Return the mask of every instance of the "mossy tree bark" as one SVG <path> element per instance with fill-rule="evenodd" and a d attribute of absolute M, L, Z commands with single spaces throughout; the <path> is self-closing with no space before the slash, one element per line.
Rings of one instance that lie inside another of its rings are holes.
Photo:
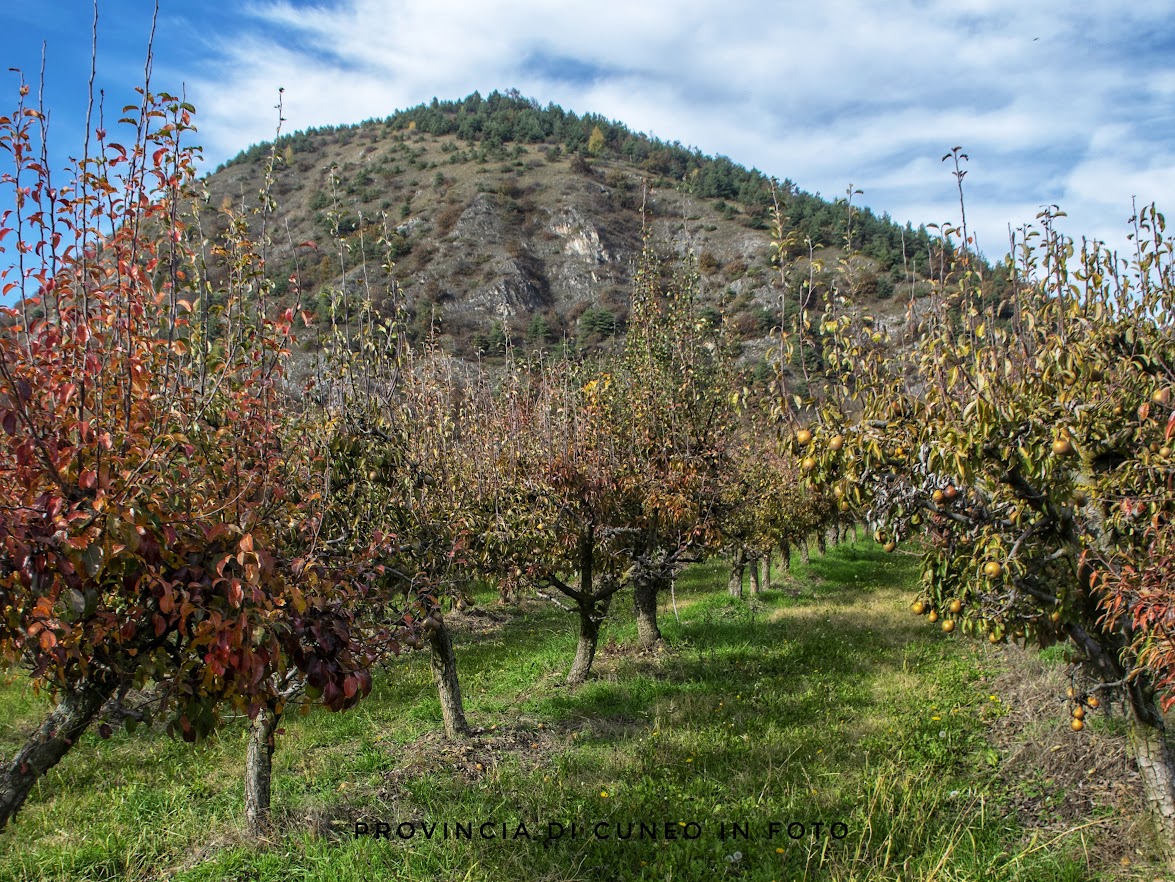
<path fill-rule="evenodd" d="M 1167 736 L 1163 717 L 1157 705 L 1151 680 L 1145 671 L 1137 671 L 1128 679 L 1126 665 L 1122 662 L 1123 651 L 1129 644 L 1124 634 L 1091 632 L 1071 623 L 1064 628 L 1071 640 L 1083 653 L 1090 667 L 1105 684 L 1123 685 L 1129 718 L 1128 741 L 1143 785 L 1143 789 L 1168 869 L 1175 872 L 1175 753 Z M 1096 609 L 1091 599 L 1090 610 Z"/>
<path fill-rule="evenodd" d="M 450 632 L 442 619 L 429 632 L 430 654 L 430 664 L 438 693 L 446 735 L 451 740 L 456 740 L 468 734 L 469 727 L 464 714 L 456 657 Z"/>
<path fill-rule="evenodd" d="M 1150 690 L 1137 677 L 1127 688 L 1127 701 L 1130 713 L 1128 739 L 1143 785 L 1144 793 L 1157 831 L 1168 869 L 1175 872 L 1175 757 L 1163 721 Z"/>
<path fill-rule="evenodd" d="M 658 597 L 662 588 L 667 586 L 668 580 L 658 572 L 645 570 L 638 573 L 634 580 L 634 594 L 638 640 L 641 647 L 647 649 L 653 648 L 661 642 L 662 638 L 657 619 L 658 611 Z"/>
<path fill-rule="evenodd" d="M 38 779 L 61 760 L 93 721 L 107 700 L 116 693 L 118 684 L 115 678 L 106 675 L 83 679 L 73 687 L 63 690 L 61 699 L 0 774 L 0 832 L 4 829 L 26 801 L 29 794 Z"/>
<path fill-rule="evenodd" d="M 782 568 L 785 573 L 789 573 L 791 568 L 792 556 L 792 547 L 790 541 L 782 540 L 779 545 L 782 561 Z"/>
<path fill-rule="evenodd" d="M 745 551 L 741 548 L 736 551 L 731 564 L 731 570 L 728 583 L 728 591 L 731 596 L 742 597 L 743 589 L 743 580 L 745 569 Z"/>
<path fill-rule="evenodd" d="M 248 830 L 255 838 L 266 835 L 271 827 L 272 759 L 275 748 L 275 734 L 279 717 L 268 704 L 260 710 L 255 718 L 249 721 L 249 735 L 247 747 L 245 779 L 245 811 Z"/>
<path fill-rule="evenodd" d="M 579 620 L 579 632 L 576 655 L 566 680 L 567 685 L 576 686 L 585 682 L 591 670 L 598 643 L 600 627 L 607 612 L 607 605 L 606 601 L 601 609 L 594 604 L 582 604 L 578 606 Z"/>

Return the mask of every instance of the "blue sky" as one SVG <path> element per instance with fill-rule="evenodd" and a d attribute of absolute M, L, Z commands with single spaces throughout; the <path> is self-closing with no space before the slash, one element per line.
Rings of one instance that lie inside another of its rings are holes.
<path fill-rule="evenodd" d="M 1007 251 L 1007 229 L 1031 221 L 1043 205 L 1058 204 L 1070 215 L 1061 228 L 1123 246 L 1132 197 L 1175 208 L 1175 0 L 1141 0 L 1127 5 L 1094 0 L 886 0 L 775 0 L 660 0 L 656 4 L 617 0 L 565 5 L 542 0 L 205 0 L 197 4 L 162 0 L 155 45 L 154 87 L 188 95 L 195 105 L 208 168 L 274 133 L 277 89 L 284 86 L 286 130 L 379 117 L 426 100 L 511 88 L 577 112 L 598 112 L 640 130 L 735 160 L 833 198 L 852 184 L 874 210 L 914 224 L 958 222 L 958 196 L 942 155 L 958 144 L 968 153 L 967 213 L 982 250 L 993 258 Z M 50 0 L 41 4 L 6 2 L 0 9 L 0 108 L 15 100 L 16 65 L 36 87 L 42 40 L 48 44 L 45 99 L 59 159 L 81 148 L 93 0 Z M 152 7 L 150 0 L 99 0 L 98 87 L 106 89 L 108 109 L 122 107 L 140 82 Z"/>

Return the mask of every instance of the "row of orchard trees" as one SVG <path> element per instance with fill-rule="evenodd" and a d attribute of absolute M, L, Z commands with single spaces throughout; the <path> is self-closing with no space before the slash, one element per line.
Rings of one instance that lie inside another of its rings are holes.
<path fill-rule="evenodd" d="M 124 144 L 101 132 L 66 184 L 56 184 L 45 157 L 44 114 L 23 104 L 0 120 L 0 145 L 12 156 L 15 208 L 0 219 L 0 239 L 13 257 L 3 291 L 16 302 L 0 314 L 0 668 L 24 667 L 54 706 L 23 747 L 0 767 L 0 830 L 16 814 L 36 781 L 94 724 L 108 737 L 113 706 L 129 728 L 158 721 L 188 742 L 207 737 L 232 713 L 249 717 L 245 816 L 257 831 L 267 826 L 272 756 L 283 713 L 318 702 L 337 712 L 365 698 L 382 663 L 405 649 L 429 648 L 448 734 L 466 731 L 455 656 L 443 610 L 466 605 L 473 581 L 490 579 L 510 593 L 535 588 L 575 611 L 580 643 L 567 680 L 580 683 L 590 671 L 601 623 L 621 590 L 633 597 L 642 644 L 658 643 L 657 601 L 679 567 L 728 545 L 764 547 L 792 537 L 776 519 L 772 482 L 795 480 L 786 452 L 777 451 L 749 494 L 741 483 L 756 471 L 728 340 L 695 315 L 696 274 L 664 268 L 647 242 L 633 289 L 632 328 L 622 355 L 606 363 L 513 365 L 496 384 L 435 352 L 408 349 L 396 292 L 376 306 L 369 292 L 355 289 L 352 243 L 337 237 L 341 283 L 329 327 L 321 329 L 321 367 L 301 389 L 287 376 L 296 310 L 270 315 L 266 273 L 268 188 L 256 208 L 201 218 L 188 103 L 142 88 L 139 105 L 126 108 Z"/>
<path fill-rule="evenodd" d="M 1041 212 L 1038 229 L 1025 229 L 1002 270 L 1013 281 L 1000 302 L 992 302 L 990 283 L 963 249 L 912 338 L 893 339 L 851 310 L 829 311 L 822 319 L 830 365 L 838 375 L 815 423 L 798 432 L 794 444 L 811 458 L 811 486 L 833 490 L 874 523 L 888 548 L 918 533 L 922 538 L 922 588 L 913 608 L 942 626 L 998 643 L 1011 639 L 1040 646 L 1067 642 L 1075 660 L 1070 695 L 1074 730 L 1081 730 L 1087 710 L 1120 703 L 1130 726 L 1130 744 L 1163 841 L 1175 868 L 1175 764 L 1161 711 L 1175 702 L 1175 553 L 1175 250 L 1162 215 L 1152 207 L 1136 212 L 1130 239 L 1134 253 L 1124 257 L 1095 242 L 1075 243 L 1057 232 L 1058 211 Z"/>
<path fill-rule="evenodd" d="M 466 730 L 446 607 L 465 605 L 474 580 L 497 581 L 504 595 L 535 588 L 573 611 L 580 635 L 569 683 L 589 675 L 602 622 L 621 591 L 633 600 L 642 644 L 658 643 L 657 602 L 679 566 L 725 549 L 741 567 L 840 519 L 867 516 L 887 546 L 925 532 L 921 608 L 942 617 L 947 629 L 1039 643 L 1070 642 L 1086 666 L 1074 683 L 1074 720 L 1113 698 L 1124 703 L 1140 773 L 1168 843 L 1175 843 L 1175 771 L 1158 701 L 1170 705 L 1175 679 L 1171 586 L 1175 410 L 1175 252 L 1157 210 L 1138 212 L 1128 261 L 1088 242 L 1079 252 L 1054 230 L 1052 213 L 1021 244 L 1006 302 L 983 308 L 986 285 L 964 249 L 916 337 L 900 346 L 848 310 L 829 312 L 818 331 L 833 378 L 818 394 L 819 419 L 784 446 L 749 413 L 727 339 L 696 314 L 697 275 L 660 265 L 647 242 L 634 279 L 631 328 L 621 355 L 606 362 L 511 364 L 496 385 L 433 352 L 408 349 L 395 296 L 377 310 L 365 292 L 350 295 L 349 243 L 338 240 L 342 284 L 317 377 L 302 391 L 285 379 L 295 312 L 269 315 L 265 269 L 267 195 L 253 216 L 227 210 L 218 238 L 204 231 L 189 136 L 192 107 L 144 88 L 122 145 L 96 132 L 97 149 L 64 185 L 55 184 L 43 152 L 44 115 L 23 103 L 0 123 L 15 206 L 0 219 L 0 239 L 13 257 L 3 294 L 23 296 L 0 316 L 0 667 L 22 667 L 55 697 L 52 712 L 0 771 L 0 828 L 17 812 L 38 778 L 63 756 L 118 698 L 151 695 L 124 715 L 129 729 L 154 717 L 189 742 L 213 733 L 228 709 L 250 718 L 245 808 L 254 828 L 266 825 L 273 739 L 286 708 L 317 702 L 341 711 L 367 696 L 380 663 L 406 648 L 429 648 L 448 733 Z"/>
<path fill-rule="evenodd" d="M 25 86 L 16 113 L 0 117 L 0 143 L 15 163 L 3 177 L 16 203 L 0 220 L 12 264 L 4 272 L 3 295 L 17 300 L 0 315 L 0 663 L 27 668 L 35 687 L 50 689 L 55 706 L 25 744 L 0 770 L 0 829 L 17 812 L 40 775 L 59 761 L 111 701 L 150 686 L 157 700 L 127 716 L 128 728 L 162 714 L 169 732 L 194 742 L 214 731 L 226 706 L 257 719 L 280 713 L 296 684 L 314 682 L 329 708 L 346 708 L 370 689 L 370 671 L 390 633 L 402 625 L 394 616 L 370 623 L 354 613 L 370 607 L 377 574 L 363 557 L 338 563 L 321 554 L 324 507 L 321 455 L 298 431 L 282 385 L 294 313 L 268 314 L 262 251 L 246 234 L 245 218 L 228 213 L 226 234 L 212 245 L 205 239 L 195 205 L 194 152 L 187 144 L 193 108 L 177 98 L 140 89 L 141 103 L 124 109 L 125 144 L 95 132 L 97 149 L 77 163 L 68 182 L 57 184 L 46 162 L 44 113 L 25 104 Z"/>

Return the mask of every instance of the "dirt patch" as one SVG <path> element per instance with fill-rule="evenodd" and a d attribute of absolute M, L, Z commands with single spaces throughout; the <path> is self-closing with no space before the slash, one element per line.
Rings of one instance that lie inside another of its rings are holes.
<path fill-rule="evenodd" d="M 470 607 L 460 612 L 451 612 L 446 617 L 446 621 L 454 632 L 464 634 L 480 636 L 495 634 L 505 625 L 518 615 L 504 608 L 496 609 L 479 605 Z"/>
<path fill-rule="evenodd" d="M 549 764 L 551 755 L 564 749 L 570 734 L 561 727 L 539 723 L 532 727 L 519 726 L 478 730 L 466 738 L 452 742 L 439 732 L 426 733 L 401 749 L 400 753 L 405 759 L 401 765 L 386 774 L 381 795 L 393 802 L 407 795 L 406 783 L 422 776 L 439 773 L 459 777 L 471 783 L 494 773 L 495 768 L 508 757 L 514 757 L 522 769 L 530 770 Z"/>
<path fill-rule="evenodd" d="M 992 649 L 996 668 L 1004 671 L 986 685 L 1005 711 L 989 723 L 988 738 L 1000 755 L 998 781 L 1006 790 L 1006 800 L 1023 826 L 1031 831 L 1024 845 L 1035 835 L 1037 843 L 1074 838 L 1084 843 L 1091 867 L 1127 879 L 1164 878 L 1158 867 L 1158 856 L 1149 845 L 1155 838 L 1148 819 L 1141 782 L 1124 735 L 1096 730 L 1104 727 L 1087 725 L 1080 733 L 1070 730 L 1070 713 L 1075 704 L 1065 693 L 1071 682 L 1066 666 L 1047 662 L 1030 651 L 1013 646 Z M 1106 700 L 1095 714 L 1121 717 L 1121 708 Z"/>

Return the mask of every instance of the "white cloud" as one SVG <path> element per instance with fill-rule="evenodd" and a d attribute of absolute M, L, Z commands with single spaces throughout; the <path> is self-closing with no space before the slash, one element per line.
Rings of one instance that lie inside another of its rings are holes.
<path fill-rule="evenodd" d="M 669 140 L 679 140 L 833 196 L 852 182 L 876 211 L 916 223 L 952 219 L 958 209 L 953 179 L 938 158 L 957 143 L 969 154 L 969 213 L 989 254 L 1001 252 L 1008 227 L 1031 219 L 1041 204 L 1057 202 L 1069 210 L 1071 228 L 1110 233 L 1129 212 L 1129 193 L 1171 203 L 1175 122 L 1168 108 L 1175 81 L 1174 55 L 1140 35 L 1166 33 L 1175 0 L 1124 7 L 1087 0 L 1026 6 L 1016 0 L 897 0 L 884 4 L 839 0 L 824 3 L 679 0 L 655 5 L 605 0 L 574 8 L 539 0 L 398 0 L 343 0 L 315 5 L 272 0 L 250 6 L 246 32 L 219 35 L 218 60 L 192 84 L 210 159 L 217 161 L 272 135 L 277 87 L 285 86 L 287 130 L 381 116 L 419 102 L 511 87 L 578 112 L 598 112 Z"/>

